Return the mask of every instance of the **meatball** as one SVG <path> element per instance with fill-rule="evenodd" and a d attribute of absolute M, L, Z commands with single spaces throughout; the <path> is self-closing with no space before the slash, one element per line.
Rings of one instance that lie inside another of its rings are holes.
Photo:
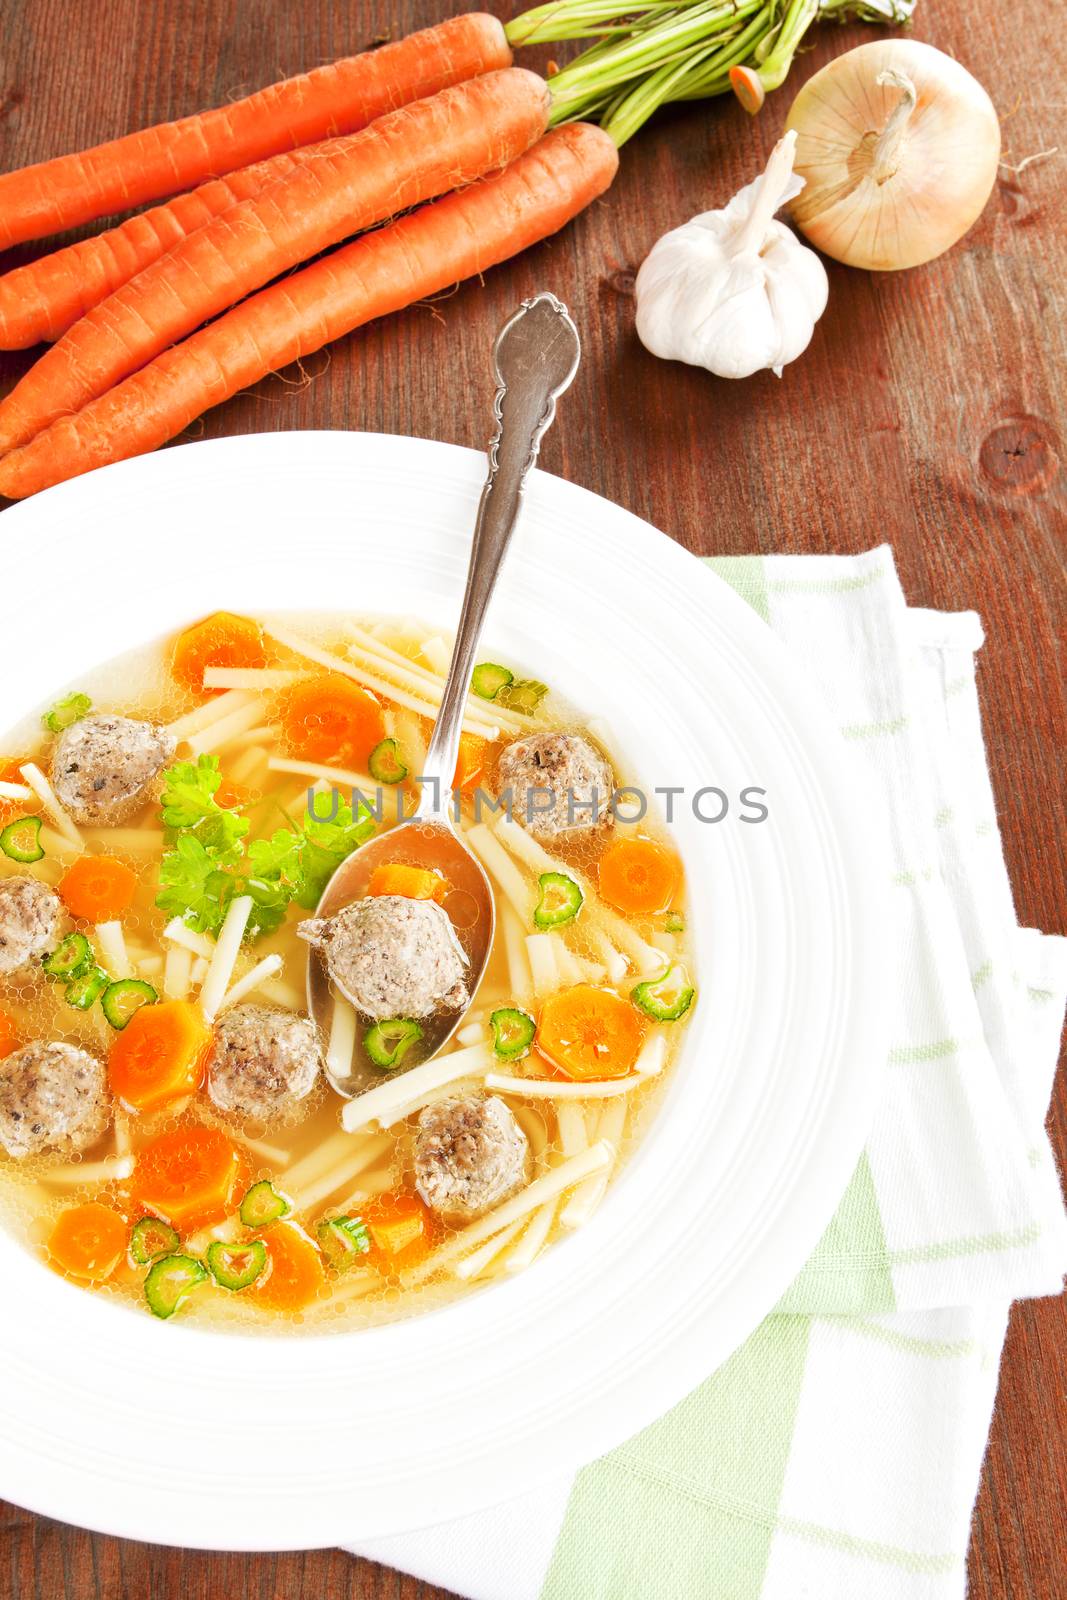
<path fill-rule="evenodd" d="M 609 808 L 615 785 L 613 770 L 598 750 L 581 735 L 555 732 L 545 732 L 518 739 L 503 749 L 497 769 L 500 792 L 511 791 L 511 814 L 533 834 L 549 837 L 572 831 L 611 825 L 612 815 Z"/>
<path fill-rule="evenodd" d="M 528 1142 L 510 1109 L 496 1096 L 471 1096 L 445 1099 L 427 1107 L 420 1115 L 414 1153 L 416 1188 L 427 1205 L 447 1219 L 464 1222 L 476 1218 L 512 1195 L 527 1182 Z"/>
<path fill-rule="evenodd" d="M 469 1002 L 465 978 L 467 957 L 446 912 L 437 902 L 387 895 L 356 901 L 330 919 L 308 919 L 299 925 L 298 934 L 323 953 L 332 981 L 358 1011 L 375 1021 L 400 1017 L 423 1018 L 440 1009 L 460 1009 Z"/>
<path fill-rule="evenodd" d="M 219 1109 L 262 1122 L 285 1116 L 312 1091 L 320 1066 L 320 1047 L 315 1027 L 308 1019 L 283 1010 L 247 1003 L 225 1013 L 215 1028 L 214 1044 L 207 1068 L 208 1093 Z"/>
<path fill-rule="evenodd" d="M 20 971 L 36 958 L 52 951 L 58 943 L 62 909 L 60 899 L 47 886 L 29 877 L 0 878 L 0 977 L 10 976 Z"/>
<path fill-rule="evenodd" d="M 97 1141 L 111 1120 L 104 1065 L 89 1053 L 63 1042 L 38 1042 L 22 1047 L 0 1061 L 0 1143 L 11 1157 L 19 1159 L 50 1149 L 75 1152 Z"/>
<path fill-rule="evenodd" d="M 101 826 L 118 825 L 132 817 L 159 793 L 160 773 L 176 751 L 176 739 L 160 726 L 117 716 L 103 715 L 81 719 L 59 737 L 52 756 L 52 782 L 62 806 L 77 823 Z"/>

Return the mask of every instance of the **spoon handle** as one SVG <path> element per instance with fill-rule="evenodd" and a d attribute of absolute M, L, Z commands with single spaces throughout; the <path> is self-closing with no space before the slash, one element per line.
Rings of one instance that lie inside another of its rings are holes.
<path fill-rule="evenodd" d="M 521 508 L 526 478 L 538 455 L 541 441 L 554 418 L 557 400 L 574 379 L 581 353 L 579 335 L 563 304 L 547 291 L 525 301 L 499 332 L 493 348 L 493 368 L 497 386 L 494 408 L 497 425 L 489 450 L 489 470 L 478 510 L 465 591 L 453 655 L 424 768 L 424 782 L 417 816 L 425 820 L 447 812 L 470 679 L 489 602 Z"/>

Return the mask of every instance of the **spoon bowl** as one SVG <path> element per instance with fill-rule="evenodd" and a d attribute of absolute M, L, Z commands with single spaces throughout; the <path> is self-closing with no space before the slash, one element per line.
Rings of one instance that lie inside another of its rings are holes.
<path fill-rule="evenodd" d="M 395 862 L 437 869 L 449 885 L 443 904 L 467 960 L 465 982 L 470 998 L 476 993 L 493 945 L 495 910 L 492 888 L 479 861 L 460 838 L 450 815 L 453 779 L 472 672 L 489 602 L 520 512 L 527 475 L 537 459 L 541 440 L 554 419 L 557 399 L 571 384 L 580 361 L 580 340 L 566 309 L 553 295 L 544 292 L 523 303 L 498 334 L 493 349 L 497 429 L 489 449 L 489 471 L 481 497 L 456 640 L 419 786 L 419 804 L 411 819 L 358 849 L 336 870 L 319 903 L 316 917 L 328 920 L 365 896 L 374 867 Z M 368 1056 L 365 1040 L 374 1019 L 357 1016 L 356 1035 L 349 1062 L 339 1062 L 333 1050 L 327 1056 L 327 1076 L 337 1093 L 351 1099 L 382 1080 L 382 1070 Z M 423 1033 L 404 1057 L 404 1069 L 429 1060 L 462 1024 L 470 1002 L 415 1018 Z M 320 949 L 309 951 L 307 986 L 309 1012 L 325 1038 L 332 1034 L 335 1004 L 329 968 Z"/>
<path fill-rule="evenodd" d="M 466 984 L 471 997 L 476 993 L 492 948 L 495 929 L 495 905 L 491 887 L 482 865 L 445 820 L 415 817 L 368 842 L 347 860 L 330 881 L 317 910 L 318 917 L 329 918 L 365 895 L 374 869 L 390 862 L 441 871 L 449 887 L 443 902 L 467 958 Z M 382 1071 L 369 1060 L 363 1041 L 366 1025 L 358 1031 L 348 1072 L 343 1074 L 328 1066 L 330 1081 L 339 1093 L 351 1099 L 382 1080 Z M 440 1050 L 464 1020 L 469 1005 L 452 1011 L 441 1008 L 419 1022 L 423 1035 L 406 1066 L 425 1061 Z M 307 992 L 309 1011 L 328 1038 L 334 1000 L 329 973 L 321 951 L 311 950 L 308 963 Z"/>

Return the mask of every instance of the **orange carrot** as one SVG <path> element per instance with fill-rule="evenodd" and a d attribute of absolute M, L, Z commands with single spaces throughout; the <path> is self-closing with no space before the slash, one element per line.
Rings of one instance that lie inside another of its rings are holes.
<path fill-rule="evenodd" d="M 4 1009 L 0 1007 L 0 1060 L 10 1054 L 17 1048 L 19 1041 L 19 1032 L 15 1019 Z"/>
<path fill-rule="evenodd" d="M 55 341 L 84 314 L 206 222 L 285 175 L 322 147 L 314 144 L 217 178 L 100 234 L 62 248 L 0 277 L 0 349 L 23 349 L 42 341 Z"/>
<path fill-rule="evenodd" d="M 375 696 L 341 674 L 326 673 L 297 683 L 282 699 L 282 728 L 287 747 L 292 755 L 314 762 L 333 762 L 365 769 L 371 752 L 386 734 L 381 705 Z"/>
<path fill-rule="evenodd" d="M 89 1202 L 68 1209 L 61 1213 L 54 1226 L 46 1247 L 51 1262 L 60 1271 L 77 1278 L 99 1283 L 110 1277 L 126 1252 L 127 1228 L 124 1218 L 111 1208 L 98 1202 Z"/>
<path fill-rule="evenodd" d="M 546 127 L 550 96 L 542 80 L 526 70 L 513 68 L 471 80 L 384 116 L 363 131 L 326 144 L 316 157 L 201 227 L 87 313 L 31 369 L 0 405 L 0 449 L 7 450 L 25 442 L 54 420 L 81 407 L 206 321 L 280 274 L 355 232 L 505 165 L 538 139 Z"/>
<path fill-rule="evenodd" d="M 611 1079 L 626 1076 L 633 1066 L 644 1038 L 644 1026 L 632 1005 L 612 990 L 581 984 L 559 991 L 544 1002 L 537 1022 L 536 1045 L 551 1063 L 571 1078 L 579 1080 Z"/>
<path fill-rule="evenodd" d="M 465 793 L 470 793 L 477 785 L 483 774 L 488 741 L 476 735 L 462 733 L 460 740 L 456 767 L 453 779 L 453 788 Z"/>
<path fill-rule="evenodd" d="M 626 913 L 651 915 L 666 911 L 671 904 L 679 884 L 680 864 L 673 852 L 653 840 L 620 836 L 606 849 L 599 863 L 599 887 L 601 895 L 609 904 Z"/>
<path fill-rule="evenodd" d="M 94 923 L 106 922 L 120 918 L 132 903 L 138 884 L 137 875 L 124 863 L 108 856 L 81 856 L 65 873 L 58 886 L 60 896 L 71 915 L 78 919 Z"/>
<path fill-rule="evenodd" d="M 391 896 L 424 900 L 428 899 L 443 900 L 448 892 L 449 886 L 447 880 L 435 870 L 402 863 L 384 863 L 373 870 L 368 883 L 367 894 L 372 897 Z"/>
<path fill-rule="evenodd" d="M 0 494 L 17 499 L 102 465 L 154 449 L 182 431 L 203 412 L 265 376 L 365 324 L 484 271 L 558 230 L 612 183 L 619 154 L 609 137 L 592 124 L 570 124 L 553 131 L 504 171 L 364 237 L 246 301 L 72 417 L 57 422 L 25 448 L 0 461 Z"/>
<path fill-rule="evenodd" d="M 196 1005 L 185 1001 L 164 1001 L 139 1008 L 110 1046 L 108 1069 L 111 1090 L 127 1107 L 141 1112 L 153 1110 L 173 1100 L 195 1092 L 201 1082 L 212 1035 Z"/>
<path fill-rule="evenodd" d="M 171 661 L 171 671 L 176 680 L 197 694 L 204 694 L 203 676 L 205 668 L 211 666 L 236 668 L 265 666 L 266 658 L 262 628 L 252 619 L 227 612 L 216 612 L 182 632 L 175 641 Z"/>
<path fill-rule="evenodd" d="M 254 1284 L 251 1293 L 257 1303 L 267 1309 L 286 1311 L 302 1309 L 316 1298 L 327 1283 L 322 1258 L 318 1249 L 298 1225 L 290 1222 L 280 1222 L 263 1235 L 270 1269 Z"/>
<path fill-rule="evenodd" d="M 178 1127 L 160 1135 L 139 1151 L 129 1187 L 132 1199 L 182 1232 L 211 1225 L 231 1214 L 250 1177 L 249 1161 L 242 1149 L 218 1129 L 197 1125 Z"/>
<path fill-rule="evenodd" d="M 280 82 L 224 107 L 139 131 L 80 153 L 64 156 L 0 176 L 0 249 L 182 191 L 209 177 L 225 173 L 308 143 L 363 128 L 385 113 L 458 82 L 511 64 L 511 54 L 501 24 L 488 15 L 475 13 L 450 20 L 374 51 L 351 57 Z"/>
<path fill-rule="evenodd" d="M 19 769 L 30 759 L 28 756 L 14 759 L 0 759 L 0 781 L 25 786 L 25 782 Z M 0 827 L 21 814 L 26 810 L 23 803 L 0 798 Z"/>
<path fill-rule="evenodd" d="M 414 1265 L 427 1255 L 435 1240 L 432 1215 L 420 1197 L 411 1191 L 403 1190 L 377 1196 L 360 1209 L 360 1216 L 367 1226 L 371 1241 L 370 1263 L 387 1272 L 402 1270 Z"/>

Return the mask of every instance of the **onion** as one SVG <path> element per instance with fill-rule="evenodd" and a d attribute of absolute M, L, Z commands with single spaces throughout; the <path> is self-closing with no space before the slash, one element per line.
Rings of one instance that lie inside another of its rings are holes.
<path fill-rule="evenodd" d="M 996 113 L 987 93 L 963 66 L 934 47 L 914 40 L 892 39 L 862 45 L 833 60 L 810 79 L 793 102 L 785 125 L 798 133 L 795 171 L 806 183 L 790 209 L 797 226 L 820 251 L 847 264 L 874 270 L 892 270 L 919 265 L 945 252 L 963 236 L 981 213 L 996 179 L 1001 137 Z"/>

